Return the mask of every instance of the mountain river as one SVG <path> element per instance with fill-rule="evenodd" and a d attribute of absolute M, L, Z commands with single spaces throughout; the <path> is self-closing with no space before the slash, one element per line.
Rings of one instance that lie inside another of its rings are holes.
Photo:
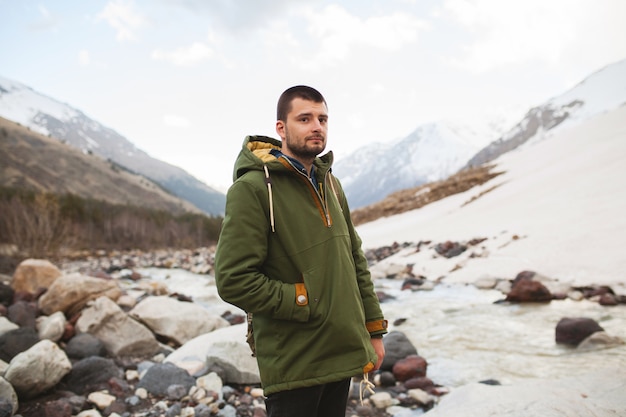
<path fill-rule="evenodd" d="M 471 285 L 453 284 L 440 284 L 430 291 L 400 291 L 401 281 L 377 280 L 376 289 L 396 298 L 381 303 L 391 330 L 404 332 L 428 363 L 427 375 L 437 384 L 447 387 L 457 387 L 468 383 L 491 379 L 507 384 L 530 378 L 554 378 L 575 376 L 603 367 L 626 367 L 626 344 L 611 348 L 582 351 L 555 343 L 555 327 L 560 319 L 566 317 L 585 317 L 595 319 L 608 334 L 626 340 L 626 305 L 606 307 L 590 301 L 556 300 L 549 303 L 514 304 L 494 302 L 504 299 L 504 294 L 495 290 L 481 290 Z M 239 309 L 223 302 L 217 294 L 213 277 L 180 270 L 148 268 L 138 271 L 144 276 L 166 285 L 170 291 L 190 296 L 199 304 L 218 315 L 228 311 L 244 314 Z"/>

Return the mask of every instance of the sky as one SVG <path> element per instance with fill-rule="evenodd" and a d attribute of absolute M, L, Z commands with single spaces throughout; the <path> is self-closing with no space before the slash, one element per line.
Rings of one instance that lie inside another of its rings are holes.
<path fill-rule="evenodd" d="M 422 124 L 447 120 L 477 124 L 496 114 L 511 120 L 520 119 L 528 109 L 566 91 L 592 73 L 626 57 L 626 2 L 619 0 L 375 0 L 343 1 L 321 0 L 154 0 L 64 1 L 0 0 L 0 75 L 25 84 L 42 93 L 73 106 L 104 125 L 117 131 L 151 156 L 179 166 L 208 184 L 225 191 L 231 182 L 233 163 L 247 134 L 275 136 L 276 102 L 283 90 L 297 84 L 307 84 L 321 90 L 329 105 L 329 148 L 338 160 L 357 150 L 361 145 L 404 138 Z"/>

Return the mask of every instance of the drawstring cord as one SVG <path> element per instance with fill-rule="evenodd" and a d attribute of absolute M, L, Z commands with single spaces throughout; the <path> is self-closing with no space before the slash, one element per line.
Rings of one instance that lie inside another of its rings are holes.
<path fill-rule="evenodd" d="M 339 209 L 340 207 L 341 212 L 343 212 L 343 207 L 341 206 L 341 202 L 339 201 L 339 197 L 334 185 L 334 181 L 332 176 L 329 171 L 329 179 L 331 188 L 339 204 Z"/>
<path fill-rule="evenodd" d="M 275 232 L 274 212 L 273 203 L 273 198 L 271 182 L 268 169 L 266 165 L 263 165 L 264 170 L 265 174 L 265 179 L 268 190 L 269 202 L 270 221 L 272 232 Z"/>
<path fill-rule="evenodd" d="M 360 383 L 359 387 L 360 401 L 361 405 L 363 405 L 363 397 L 365 393 L 366 389 L 370 394 L 375 394 L 375 391 L 372 389 L 376 386 L 370 381 L 369 380 L 368 373 L 364 373 L 363 378 Z"/>

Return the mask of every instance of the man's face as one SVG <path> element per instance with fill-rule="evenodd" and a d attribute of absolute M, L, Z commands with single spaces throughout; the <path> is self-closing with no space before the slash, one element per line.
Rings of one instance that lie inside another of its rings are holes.
<path fill-rule="evenodd" d="M 282 152 L 301 161 L 311 160 L 325 150 L 328 126 L 328 114 L 326 106 L 323 102 L 319 103 L 312 101 L 295 98 L 291 104 L 291 111 L 288 113 L 286 121 L 277 121 L 276 130 L 283 142 L 282 147 Z"/>

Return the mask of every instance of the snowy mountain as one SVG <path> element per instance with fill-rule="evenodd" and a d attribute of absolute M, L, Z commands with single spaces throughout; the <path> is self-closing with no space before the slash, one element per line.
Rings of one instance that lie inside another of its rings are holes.
<path fill-rule="evenodd" d="M 626 103 L 626 59 L 596 72 L 567 92 L 543 104 L 528 111 L 521 121 L 501 119 L 495 124 L 490 122 L 473 127 L 457 123 L 443 122 L 421 126 L 404 139 L 388 144 L 378 144 L 367 146 L 336 162 L 334 171 L 340 179 L 353 209 L 365 206 L 383 199 L 392 192 L 418 186 L 425 183 L 444 179 L 463 168 L 482 164 L 522 145 L 550 137 L 562 129 L 573 126 L 594 116 L 614 109 Z"/>
<path fill-rule="evenodd" d="M 203 183 L 180 168 L 151 157 L 115 131 L 90 118 L 77 109 L 41 94 L 20 83 L 0 77 L 0 116 L 21 124 L 41 134 L 55 138 L 87 153 L 92 153 L 123 166 L 152 180 L 179 197 L 190 202 L 207 214 L 220 215 L 224 212 L 225 195 Z"/>
<path fill-rule="evenodd" d="M 477 165 L 490 161 L 507 152 L 517 148 L 522 145 L 550 138 L 560 130 L 575 126 L 592 117 L 612 110 L 626 104 L 626 59 L 603 68 L 591 75 L 570 90 L 559 96 L 551 99 L 543 105 L 530 109 L 524 118 L 512 129 L 500 138 L 483 149 L 468 161 L 467 166 Z"/>
<path fill-rule="evenodd" d="M 503 131 L 500 124 L 486 124 L 480 129 L 474 126 L 447 121 L 420 126 L 406 138 L 386 144 L 376 144 L 365 146 L 347 157 L 337 161 L 333 169 L 340 180 L 349 200 L 352 209 L 362 207 L 381 200 L 390 193 L 447 177 L 457 171 L 486 144 L 496 139 Z"/>

